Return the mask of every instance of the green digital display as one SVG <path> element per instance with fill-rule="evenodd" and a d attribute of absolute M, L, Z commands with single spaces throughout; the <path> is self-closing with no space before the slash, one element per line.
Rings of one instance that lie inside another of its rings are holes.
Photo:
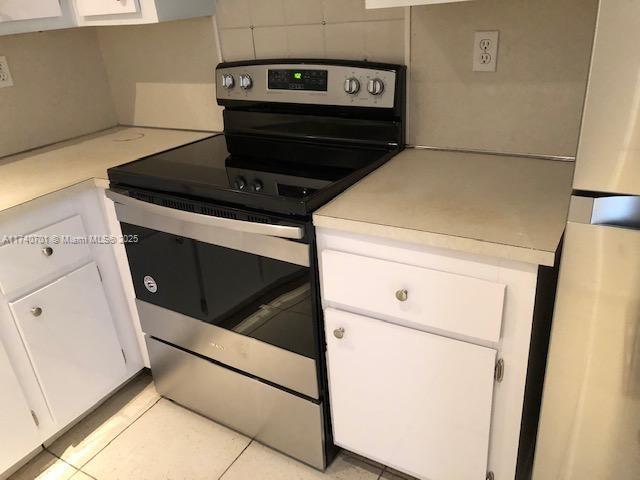
<path fill-rule="evenodd" d="M 287 90 L 310 91 L 327 91 L 328 83 L 328 70 L 304 69 L 268 69 L 268 89 L 273 90 Z"/>

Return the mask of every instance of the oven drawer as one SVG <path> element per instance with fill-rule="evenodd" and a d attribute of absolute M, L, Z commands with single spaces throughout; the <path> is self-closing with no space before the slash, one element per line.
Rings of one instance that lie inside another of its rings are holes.
<path fill-rule="evenodd" d="M 252 378 L 230 370 L 151 338 L 147 336 L 147 343 L 155 385 L 160 394 L 193 410 L 319 469 L 324 469 L 325 463 L 323 444 L 323 434 L 324 430 L 322 405 L 289 393 Z"/>
<path fill-rule="evenodd" d="M 86 233 L 80 216 L 77 215 L 32 233 L 28 236 L 38 240 L 30 243 L 12 243 L 0 247 L 0 285 L 4 294 L 11 297 L 13 293 L 30 286 L 34 286 L 40 280 L 52 280 L 59 277 L 68 272 L 90 258 L 90 248 L 85 244 L 64 242 L 62 237 L 85 237 Z"/>
<path fill-rule="evenodd" d="M 404 321 L 417 328 L 428 328 L 497 343 L 500 336 L 505 289 L 505 285 L 484 280 L 429 269 L 325 249 L 322 253 L 322 283 L 324 299 L 328 302 L 358 309 L 372 314 L 393 317 Z"/>
<path fill-rule="evenodd" d="M 250 374 L 307 396 L 318 399 L 319 395 L 315 360 L 252 338 L 234 332 L 137 299 L 136 302 L 143 331 L 147 334 Z"/>

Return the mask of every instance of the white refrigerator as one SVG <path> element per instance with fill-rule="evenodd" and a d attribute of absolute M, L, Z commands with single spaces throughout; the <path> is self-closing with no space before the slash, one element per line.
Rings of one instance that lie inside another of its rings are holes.
<path fill-rule="evenodd" d="M 565 237 L 545 381 L 533 472 L 533 480 L 640 480 L 640 0 L 601 0 L 574 179 L 574 190 Z"/>

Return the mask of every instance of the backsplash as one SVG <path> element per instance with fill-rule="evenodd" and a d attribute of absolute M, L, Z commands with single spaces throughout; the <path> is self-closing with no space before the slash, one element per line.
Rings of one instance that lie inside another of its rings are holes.
<path fill-rule="evenodd" d="M 487 150 L 501 152 L 574 156 L 576 152 L 596 17 L 597 0 L 479 0 L 468 2 L 411 8 L 411 41 L 410 142 L 419 145 Z M 497 73 L 472 72 L 473 32 L 483 30 L 500 30 Z"/>
<path fill-rule="evenodd" d="M 17 86 L 0 90 L 1 112 L 13 121 L 0 125 L 0 156 L 120 124 L 216 131 L 222 130 L 221 109 L 216 105 L 213 69 L 219 61 L 275 57 L 318 57 L 405 63 L 405 55 L 410 52 L 408 124 L 408 143 L 417 145 L 545 155 L 575 156 L 598 0 L 486 0 L 417 7 L 365 10 L 363 0 L 218 0 L 216 17 L 204 17 L 149 25 L 87 28 L 0 37 L 0 55 L 7 55 Z M 474 31 L 500 30 L 497 73 L 472 72 L 472 55 Z"/>
<path fill-rule="evenodd" d="M 471 2 L 411 7 L 409 129 L 408 143 L 418 145 L 544 155 L 574 156 L 576 151 L 596 15 L 597 0 L 478 0 Z M 217 12 L 217 21 L 223 58 L 228 61 L 257 58 L 302 57 L 338 58 L 405 63 L 405 8 L 365 10 L 363 0 L 219 0 Z M 500 30 L 497 73 L 472 72 L 474 31 Z"/>
<path fill-rule="evenodd" d="M 219 60 L 213 17 L 201 17 L 193 19 L 174 21 L 148 25 L 108 27 L 97 28 L 99 42 L 110 85 L 119 124 L 130 125 L 217 131 L 222 130 L 222 117 L 215 98 L 214 70 Z"/>
<path fill-rule="evenodd" d="M 16 35 L 0 36 L 0 55 L 7 56 L 15 86 L 0 89 L 0 114 L 3 120 L 0 124 L 0 157 L 111 127 L 118 123 L 113 106 L 106 74 L 98 46 L 95 29 L 71 29 Z"/>
<path fill-rule="evenodd" d="M 404 8 L 369 10 L 364 9 L 364 0 L 219 0 L 217 6 L 217 17 L 223 59 L 227 61 L 251 59 L 308 57 L 365 60 L 398 63 L 404 63 Z"/>

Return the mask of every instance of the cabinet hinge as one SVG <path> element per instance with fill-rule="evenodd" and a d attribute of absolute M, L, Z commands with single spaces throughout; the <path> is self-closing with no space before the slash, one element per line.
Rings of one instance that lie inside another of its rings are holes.
<path fill-rule="evenodd" d="M 493 472 L 492 471 L 488 471 L 486 476 L 486 480 L 495 480 L 495 477 Z"/>
<path fill-rule="evenodd" d="M 504 374 L 504 370 L 505 368 L 503 359 L 498 359 L 495 365 L 494 373 L 494 377 L 496 382 L 500 382 L 503 380 Z"/>
<path fill-rule="evenodd" d="M 38 426 L 39 428 L 39 420 L 36 414 L 33 410 L 29 411 L 31 412 L 32 418 L 37 428 Z"/>
<path fill-rule="evenodd" d="M 125 353 L 123 349 L 121 349 L 122 354 L 125 364 L 127 363 L 127 358 Z"/>

